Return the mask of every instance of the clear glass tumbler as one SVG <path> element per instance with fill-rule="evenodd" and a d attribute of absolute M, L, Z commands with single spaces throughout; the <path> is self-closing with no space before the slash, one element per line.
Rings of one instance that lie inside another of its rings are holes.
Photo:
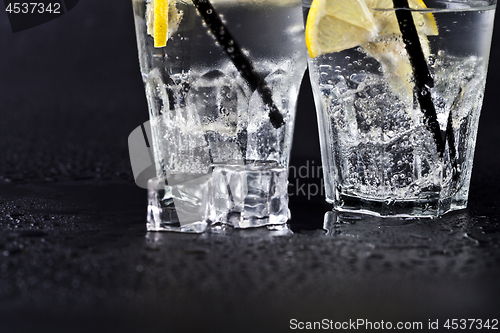
<path fill-rule="evenodd" d="M 299 87 L 307 65 L 301 4 L 298 0 L 133 0 L 133 4 L 140 63 L 148 104 L 157 177 L 149 182 L 148 230 L 163 230 L 201 232 L 212 222 L 220 222 L 243 228 L 287 222 L 289 209 L 282 210 L 283 205 L 287 207 L 286 185 L 272 183 L 287 181 L 286 177 L 276 176 L 274 172 L 287 174 Z M 283 190 L 278 206 L 274 197 L 254 195 L 262 192 L 265 187 L 267 191 Z M 231 171 L 230 181 L 226 176 L 227 170 Z M 228 201 L 221 205 L 224 195 Z M 252 209 L 259 204 L 263 209 Z M 238 200 L 233 197 L 237 190 Z"/>
<path fill-rule="evenodd" d="M 475 1 L 465 0 L 354 0 L 350 2 L 317 0 L 316 5 L 309 0 L 303 0 L 304 11 L 307 16 L 306 41 L 311 55 L 308 62 L 318 118 L 326 198 L 339 211 L 358 212 L 381 216 L 435 217 L 467 206 L 476 138 L 485 85 L 496 4 L 496 0 Z M 331 23 L 357 12 L 361 13 L 353 15 L 341 24 Z M 347 36 L 354 31 L 354 38 L 336 38 L 341 31 Z M 334 6 L 344 7 L 336 12 L 331 12 Z"/>

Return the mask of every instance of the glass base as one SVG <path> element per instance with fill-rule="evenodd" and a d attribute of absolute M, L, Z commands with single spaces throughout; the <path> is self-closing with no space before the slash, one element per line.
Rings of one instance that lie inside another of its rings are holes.
<path fill-rule="evenodd" d="M 214 164 L 212 177 L 213 185 L 210 212 L 210 220 L 216 223 L 228 224 L 236 228 L 248 228 L 284 224 L 289 220 L 288 199 L 288 176 L 286 168 L 278 166 L 276 162 L 269 162 L 255 161 L 245 165 L 237 164 Z"/>
<path fill-rule="evenodd" d="M 287 168 L 279 167 L 276 162 L 262 162 L 252 161 L 245 165 L 241 164 L 213 164 L 211 173 L 202 175 L 184 174 L 172 174 L 165 177 L 157 177 L 148 181 L 148 200 L 147 231 L 168 231 L 192 233 L 202 233 L 214 222 L 241 229 L 286 224 L 290 217 L 288 206 L 288 189 Z"/>
<path fill-rule="evenodd" d="M 210 175 L 195 175 L 177 174 L 164 177 L 159 177 L 148 180 L 148 203 L 147 226 L 147 231 L 168 231 L 192 233 L 201 233 L 205 231 L 210 223 L 206 220 L 208 205 L 207 197 L 209 192 L 211 178 Z"/>
<path fill-rule="evenodd" d="M 288 208 L 286 208 L 287 212 L 285 215 L 282 211 L 276 212 L 270 212 L 269 216 L 263 217 L 257 217 L 247 216 L 250 214 L 243 212 L 236 212 L 232 211 L 220 216 L 224 217 L 220 222 L 227 224 L 235 228 L 239 228 L 243 229 L 248 228 L 256 228 L 264 226 L 282 225 L 286 223 L 290 218 L 290 214 Z"/>
<path fill-rule="evenodd" d="M 449 212 L 458 210 L 465 209 L 467 205 L 467 201 L 463 201 L 457 202 L 451 198 L 445 199 L 409 200 L 377 200 L 345 195 L 341 194 L 337 194 L 337 199 L 326 201 L 334 205 L 334 210 L 341 212 L 345 212 L 366 214 L 381 217 L 396 217 L 435 218 L 441 216 Z"/>
<path fill-rule="evenodd" d="M 289 236 L 294 234 L 290 228 L 288 224 L 270 225 L 252 228 L 235 228 L 230 225 L 226 224 L 217 224 L 210 227 L 209 232 L 213 234 L 223 235 L 228 236 L 235 236 L 244 238 L 251 237 L 256 237 L 260 239 L 277 237 L 284 236 Z"/>

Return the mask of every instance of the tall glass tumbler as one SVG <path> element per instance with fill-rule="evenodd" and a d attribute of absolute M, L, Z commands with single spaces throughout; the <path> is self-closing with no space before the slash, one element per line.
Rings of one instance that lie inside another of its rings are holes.
<path fill-rule="evenodd" d="M 152 144 L 158 177 L 150 181 L 149 194 L 148 230 L 164 230 L 202 232 L 210 222 L 227 223 L 239 228 L 285 223 L 288 218 L 287 175 L 299 87 L 307 65 L 307 58 L 304 40 L 304 28 L 300 0 L 133 0 L 140 65 L 147 97 L 153 140 Z"/>
<path fill-rule="evenodd" d="M 435 217 L 467 206 L 476 138 L 485 85 L 496 4 L 496 0 L 475 1 L 465 0 L 313 0 L 304 0 L 303 6 L 307 15 L 306 30 L 306 41 L 310 54 L 309 67 L 318 118 L 326 198 L 339 211 L 358 212 L 381 216 Z"/>

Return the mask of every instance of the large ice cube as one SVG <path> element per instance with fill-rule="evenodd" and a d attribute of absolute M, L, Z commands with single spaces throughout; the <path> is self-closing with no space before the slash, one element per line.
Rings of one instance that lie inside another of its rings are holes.
<path fill-rule="evenodd" d="M 236 228 L 246 228 L 286 223 L 289 217 L 288 207 L 287 178 L 287 172 L 286 168 L 278 166 L 276 162 L 265 162 L 258 161 L 243 165 L 239 164 L 227 165 L 214 165 L 212 177 L 213 183 L 210 207 L 210 219 L 215 222 L 219 222 L 231 225 Z"/>
<path fill-rule="evenodd" d="M 172 231 L 198 233 L 204 232 L 208 226 L 207 215 L 209 192 L 211 181 L 211 175 L 172 174 L 167 177 L 159 177 L 151 179 L 148 183 L 148 216 L 147 231 Z"/>

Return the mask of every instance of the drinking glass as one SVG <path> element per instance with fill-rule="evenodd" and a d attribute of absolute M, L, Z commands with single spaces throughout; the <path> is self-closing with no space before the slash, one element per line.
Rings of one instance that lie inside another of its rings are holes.
<path fill-rule="evenodd" d="M 141 71 L 146 91 L 153 140 L 152 145 L 157 177 L 149 181 L 148 230 L 164 230 L 194 232 L 203 232 L 210 223 L 224 223 L 240 228 L 286 223 L 288 216 L 287 176 L 299 86 L 307 65 L 301 4 L 299 0 L 133 0 L 133 6 Z"/>
<path fill-rule="evenodd" d="M 345 49 L 309 58 L 309 68 L 317 114 L 325 185 L 326 199 L 338 211 L 357 212 L 380 216 L 435 217 L 467 206 L 478 124 L 484 93 L 496 4 L 496 0 L 477 1 L 463 0 L 438 0 L 410 1 L 410 10 L 393 5 L 402 1 L 389 1 L 355 0 L 367 4 L 366 17 L 375 18 L 372 29 L 376 32 L 392 28 L 394 32 L 358 45 L 351 45 Z M 303 7 L 306 15 L 312 3 L 308 0 L 304 0 Z M 385 28 L 378 25 L 377 17 L 387 21 Z M 412 36 L 408 31 L 412 25 L 417 33 Z M 425 35 L 420 29 L 427 23 Z"/>

